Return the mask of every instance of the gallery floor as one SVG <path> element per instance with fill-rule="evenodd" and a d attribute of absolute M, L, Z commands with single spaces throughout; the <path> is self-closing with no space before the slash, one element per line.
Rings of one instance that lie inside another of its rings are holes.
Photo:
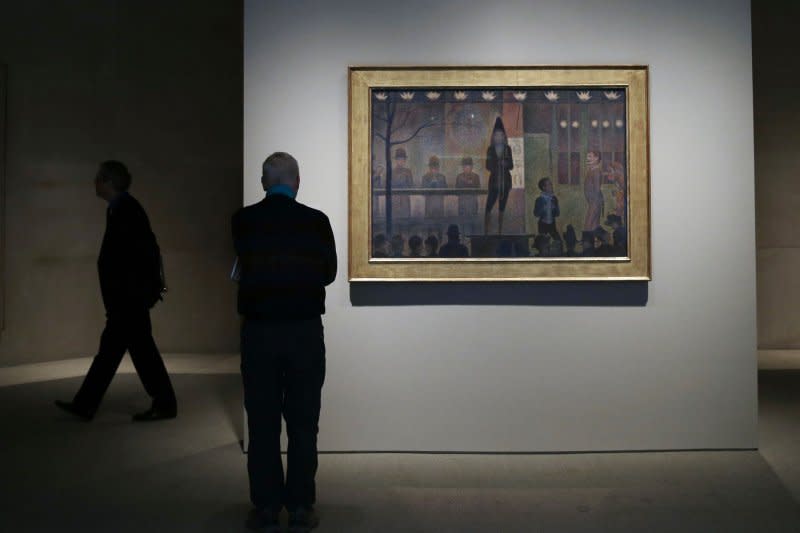
<path fill-rule="evenodd" d="M 325 454 L 321 457 L 319 477 L 320 532 L 686 532 L 800 532 L 800 369 L 760 371 L 761 451 L 524 455 Z M 117 377 L 98 417 L 89 425 L 61 414 L 52 405 L 52 399 L 71 397 L 88 362 L 81 360 L 0 369 L 0 532 L 243 532 L 242 521 L 248 509 L 245 459 L 239 447 L 241 412 L 237 360 L 232 356 L 215 358 L 172 358 L 169 362 L 181 403 L 181 414 L 175 421 L 138 426 L 129 422 L 129 414 L 147 405 L 138 380 L 129 370 Z"/>

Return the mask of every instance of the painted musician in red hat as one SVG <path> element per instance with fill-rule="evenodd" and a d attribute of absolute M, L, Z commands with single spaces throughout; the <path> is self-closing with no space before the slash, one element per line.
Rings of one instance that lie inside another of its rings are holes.
<path fill-rule="evenodd" d="M 508 143 L 507 136 L 501 118 L 497 117 L 492 133 L 490 146 L 488 147 L 486 161 L 486 168 L 489 172 L 488 191 L 485 213 L 484 226 L 484 233 L 489 234 L 490 215 L 495 203 L 499 202 L 498 217 L 498 234 L 502 234 L 503 222 L 503 216 L 512 186 L 511 170 L 513 169 L 513 162 L 511 149 Z"/>

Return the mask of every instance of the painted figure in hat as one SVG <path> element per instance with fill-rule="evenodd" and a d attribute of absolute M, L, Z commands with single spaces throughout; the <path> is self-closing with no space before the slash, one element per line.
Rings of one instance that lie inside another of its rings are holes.
<path fill-rule="evenodd" d="M 413 178 L 411 170 L 406 166 L 407 162 L 407 156 L 405 148 L 397 148 L 395 151 L 395 166 L 392 170 L 392 188 L 397 189 L 409 188 L 413 187 Z M 392 204 L 393 216 L 399 219 L 410 217 L 410 197 L 407 195 L 397 194 L 392 197 Z"/>
<path fill-rule="evenodd" d="M 587 204 L 587 208 L 583 232 L 592 232 L 600 226 L 600 222 L 604 206 L 604 202 L 601 187 L 601 180 L 603 174 L 601 156 L 599 152 L 593 151 L 588 151 L 586 157 L 586 172 L 584 180 L 584 193 Z"/>
<path fill-rule="evenodd" d="M 473 161 L 472 157 L 464 157 L 461 162 L 462 166 L 462 172 L 456 178 L 456 188 L 480 188 L 480 178 L 478 174 L 473 171 Z M 458 210 L 459 216 L 473 216 L 478 214 L 478 202 L 477 195 L 472 195 L 468 196 L 460 195 L 458 199 Z"/>
<path fill-rule="evenodd" d="M 422 188 L 447 188 L 446 176 L 439 171 L 440 167 L 439 158 L 434 155 L 429 158 L 428 171 L 422 178 Z M 425 195 L 425 212 L 426 218 L 444 216 L 444 196 L 440 195 Z"/>
<path fill-rule="evenodd" d="M 495 203 L 499 203 L 498 214 L 498 234 L 502 234 L 503 216 L 512 186 L 511 170 L 513 169 L 513 158 L 503 123 L 500 117 L 497 117 L 492 133 L 490 145 L 487 150 L 486 168 L 489 172 L 488 193 L 485 211 L 484 232 L 488 234 L 489 230 L 490 215 Z"/>
<path fill-rule="evenodd" d="M 460 242 L 460 232 L 458 226 L 454 224 L 452 224 L 448 227 L 447 234 L 448 241 L 439 250 L 439 257 L 448 257 L 452 258 L 461 257 L 468 257 L 469 253 L 468 248 Z"/>

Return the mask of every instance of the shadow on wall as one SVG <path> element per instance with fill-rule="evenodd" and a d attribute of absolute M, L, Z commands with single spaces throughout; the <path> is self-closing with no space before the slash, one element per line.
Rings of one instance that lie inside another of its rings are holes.
<path fill-rule="evenodd" d="M 475 283 L 457 282 L 435 283 L 391 282 L 358 282 L 350 284 L 350 299 L 353 306 L 439 305 L 519 305 L 542 306 L 622 306 L 643 307 L 648 303 L 648 282 L 543 282 Z"/>

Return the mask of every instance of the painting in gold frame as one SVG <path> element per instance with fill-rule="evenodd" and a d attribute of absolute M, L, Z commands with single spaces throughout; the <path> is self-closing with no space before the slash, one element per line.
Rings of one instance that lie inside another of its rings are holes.
<path fill-rule="evenodd" d="M 529 66 L 525 67 L 351 67 L 349 73 L 349 277 L 351 281 L 525 281 L 650 280 L 648 69 L 644 66 Z"/>

